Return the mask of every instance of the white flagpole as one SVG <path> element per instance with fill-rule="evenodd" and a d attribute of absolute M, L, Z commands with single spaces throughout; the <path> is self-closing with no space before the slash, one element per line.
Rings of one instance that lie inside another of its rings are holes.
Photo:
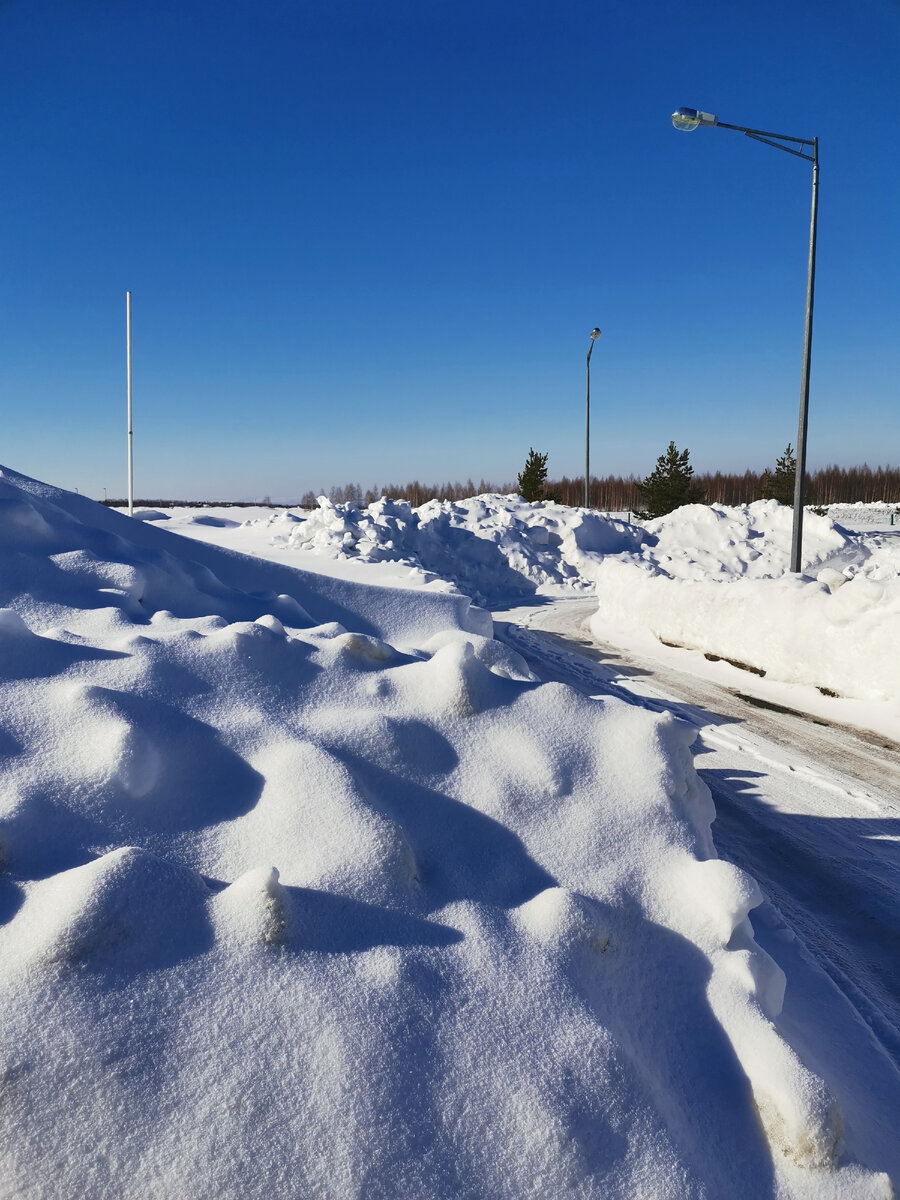
<path fill-rule="evenodd" d="M 128 508 L 129 516 L 133 515 L 134 509 L 133 477 L 133 439 L 132 416 L 132 326 L 131 293 L 129 290 L 126 294 L 126 363 L 127 385 L 127 435 L 128 457 Z"/>

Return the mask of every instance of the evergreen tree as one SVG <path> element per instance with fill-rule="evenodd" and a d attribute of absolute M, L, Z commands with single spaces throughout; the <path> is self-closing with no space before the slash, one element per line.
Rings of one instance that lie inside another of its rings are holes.
<path fill-rule="evenodd" d="M 761 491 L 763 499 L 775 499 L 784 505 L 792 505 L 794 498 L 796 467 L 796 458 L 793 452 L 792 445 L 789 443 L 783 455 L 777 459 L 774 473 L 767 468 L 763 473 L 761 480 Z"/>
<path fill-rule="evenodd" d="M 646 510 L 636 514 L 642 519 L 652 519 L 666 514 L 686 504 L 702 503 L 706 492 L 692 483 L 693 467 L 689 465 L 689 449 L 679 451 L 672 440 L 665 454 L 659 456 L 654 471 L 636 486 L 646 506 Z"/>
<path fill-rule="evenodd" d="M 528 457 L 522 472 L 517 477 L 517 488 L 520 495 L 527 501 L 532 502 L 542 500 L 544 496 L 544 487 L 547 477 L 547 453 L 541 454 L 530 448 Z"/>

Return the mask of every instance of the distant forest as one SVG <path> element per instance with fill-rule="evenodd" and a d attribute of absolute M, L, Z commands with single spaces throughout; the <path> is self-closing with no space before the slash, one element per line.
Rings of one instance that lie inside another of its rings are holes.
<path fill-rule="evenodd" d="M 848 468 L 832 466 L 807 474 L 805 500 L 808 505 L 881 501 L 900 502 L 900 468 L 884 467 L 872 468 L 864 466 Z M 417 480 L 404 485 L 390 484 L 381 489 L 373 488 L 363 492 L 358 484 L 332 488 L 328 497 L 335 503 L 369 504 L 381 495 L 407 500 L 415 507 L 431 499 L 456 501 L 487 492 L 507 494 L 516 490 L 516 483 L 505 482 L 499 485 L 483 480 L 476 485 L 470 478 L 464 483 L 422 484 Z M 742 474 L 709 473 L 693 475 L 693 482 L 706 492 L 706 502 L 733 505 L 753 502 L 762 498 L 762 473 L 747 471 Z M 589 506 L 603 511 L 624 512 L 641 510 L 643 503 L 637 487 L 640 476 L 591 478 Z M 564 477 L 547 482 L 547 493 L 555 493 L 564 504 L 578 506 L 584 502 L 584 479 Z M 310 490 L 300 502 L 305 507 L 313 507 L 317 496 Z"/>
<path fill-rule="evenodd" d="M 814 507 L 834 503 L 877 502 L 900 503 L 900 468 L 884 467 L 872 468 L 864 466 L 848 468 L 830 466 L 807 475 L 805 503 Z M 366 505 L 383 496 L 405 500 L 415 507 L 429 500 L 457 501 L 488 492 L 507 494 L 516 491 L 516 482 L 495 483 L 482 479 L 477 484 L 470 478 L 464 482 L 425 484 L 417 480 L 403 485 L 389 484 L 382 488 L 374 487 L 364 491 L 357 482 L 331 488 L 328 495 L 332 502 Z M 709 473 L 693 475 L 693 482 L 706 491 L 706 502 L 735 505 L 761 500 L 762 474 L 747 470 L 742 474 Z M 599 510 L 616 512 L 637 511 L 643 507 L 637 487 L 639 476 L 591 477 L 590 506 Z M 184 505 L 212 507 L 255 504 L 281 508 L 267 496 L 261 501 L 198 500 L 186 501 L 143 499 L 134 502 L 141 507 L 165 508 Z M 575 506 L 583 504 L 584 479 L 564 477 L 547 483 L 548 493 L 555 493 L 564 504 Z M 310 490 L 299 500 L 302 507 L 315 508 L 318 493 Z M 123 507 L 126 503 L 124 499 L 108 499 L 107 506 Z"/>

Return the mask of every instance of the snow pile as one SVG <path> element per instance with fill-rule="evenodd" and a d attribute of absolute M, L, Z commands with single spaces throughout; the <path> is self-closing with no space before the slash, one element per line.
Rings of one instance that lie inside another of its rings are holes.
<path fill-rule="evenodd" d="M 591 626 L 597 638 L 607 638 L 610 626 L 647 631 L 661 640 L 693 648 L 745 664 L 782 681 L 816 686 L 845 697 L 896 701 L 900 676 L 900 542 L 887 536 L 856 537 L 814 513 L 805 514 L 803 542 L 804 576 L 788 574 L 792 511 L 770 500 L 738 508 L 691 505 L 646 525 L 652 540 L 637 555 L 603 559 L 594 572 L 599 607 Z"/>
<path fill-rule="evenodd" d="M 644 534 L 639 528 L 579 509 L 551 503 L 528 504 L 516 496 L 486 495 L 454 503 L 434 500 L 414 509 L 407 502 L 383 498 L 363 509 L 351 504 L 336 505 L 320 496 L 318 510 L 287 533 L 288 547 L 368 562 L 398 561 L 453 582 L 479 603 L 489 603 L 500 598 L 533 594 L 539 588 L 546 594 L 564 589 L 570 593 L 587 591 L 592 586 L 583 568 L 593 556 L 631 551 L 640 545 Z"/>
<path fill-rule="evenodd" d="M 745 664 L 785 682 L 816 686 L 846 697 L 874 700 L 896 699 L 900 665 L 900 540 L 890 534 L 856 534 L 807 509 L 804 518 L 802 579 L 789 574 L 793 512 L 771 500 L 738 507 L 690 505 L 639 528 L 601 515 L 554 504 L 529 504 L 514 496 L 484 496 L 458 503 L 432 501 L 416 509 L 401 501 L 381 500 L 364 509 L 320 499 L 319 509 L 305 520 L 286 513 L 264 519 L 274 542 L 282 547 L 369 563 L 393 561 L 407 566 L 423 583 L 446 579 L 480 603 L 503 604 L 531 597 L 597 593 L 599 609 L 592 628 L 601 641 L 626 628 Z"/>
<path fill-rule="evenodd" d="M 639 556 L 641 564 L 662 575 L 685 580 L 756 579 L 781 577 L 789 568 L 794 510 L 770 499 L 736 507 L 690 504 L 645 525 L 649 537 Z M 845 561 L 865 556 L 860 540 L 837 528 L 831 520 L 806 511 L 803 524 L 803 570 L 819 569 L 833 560 Z"/>
<path fill-rule="evenodd" d="M 711 798 L 692 768 L 688 730 L 670 717 L 535 682 L 529 669 L 459 597 L 352 587 L 194 543 L 3 470 L 0 476 L 0 835 L 6 870 L 0 881 L 0 1026 L 4 1031 L 1 1194 L 19 1197 L 301 1196 L 558 1197 L 888 1197 L 888 1180 L 842 1158 L 840 1109 L 824 1083 L 809 1073 L 777 1029 L 785 978 L 754 942 L 747 914 L 760 900 L 753 880 L 714 857 Z"/>

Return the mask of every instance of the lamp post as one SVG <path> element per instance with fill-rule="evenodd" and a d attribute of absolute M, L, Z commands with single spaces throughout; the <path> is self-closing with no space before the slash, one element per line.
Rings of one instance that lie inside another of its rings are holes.
<path fill-rule="evenodd" d="M 747 136 L 804 159 L 812 163 L 812 191 L 804 341 L 796 462 L 793 523 L 790 571 L 800 574 L 801 566 L 804 487 L 806 455 L 810 366 L 815 274 L 819 164 L 818 159 L 818 138 L 804 139 L 723 123 L 715 115 L 691 108 L 682 107 L 673 112 L 671 119 L 675 128 L 684 131 L 691 131 L 701 126 L 715 126 L 740 132 Z"/>
<path fill-rule="evenodd" d="M 590 360 L 594 344 L 601 335 L 601 330 L 595 327 L 590 334 L 590 343 L 587 355 L 586 380 L 586 421 L 585 444 L 585 473 L 584 496 L 584 506 L 589 508 L 589 490 L 590 470 L 589 466 L 590 448 Z"/>
<path fill-rule="evenodd" d="M 134 509 L 133 470 L 133 437 L 132 414 L 132 292 L 126 291 L 126 381 L 127 403 L 127 476 L 128 498 L 128 515 L 133 517 Z"/>

